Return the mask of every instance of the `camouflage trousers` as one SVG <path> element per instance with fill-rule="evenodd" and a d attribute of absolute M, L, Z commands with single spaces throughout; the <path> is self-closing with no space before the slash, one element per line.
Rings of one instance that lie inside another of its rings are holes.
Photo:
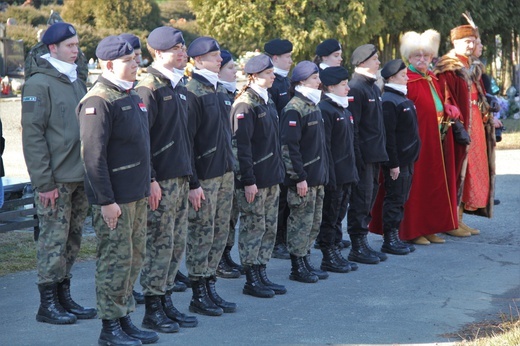
<path fill-rule="evenodd" d="M 229 227 L 229 232 L 226 245 L 227 246 L 233 247 L 235 243 L 236 231 L 236 226 L 238 222 L 239 216 L 239 209 L 238 205 L 237 200 L 236 198 L 233 198 L 232 207 L 230 218 Z"/>
<path fill-rule="evenodd" d="M 295 188 L 290 187 L 287 196 L 290 213 L 287 224 L 287 244 L 289 253 L 300 257 L 307 255 L 319 232 L 321 222 L 324 193 L 324 186 L 320 185 L 321 186 L 309 187 L 306 197 L 300 197 L 297 193 Z"/>
<path fill-rule="evenodd" d="M 221 258 L 227 241 L 229 230 L 229 223 L 233 197 L 234 183 L 234 177 L 232 172 L 228 172 L 222 176 L 210 179 L 200 181 L 205 197 L 201 204 L 201 208 L 196 212 L 190 205 L 189 210 L 189 219 L 186 252 L 186 264 L 188 271 L 190 277 L 207 277 L 216 275 L 216 269 Z"/>
<path fill-rule="evenodd" d="M 141 272 L 140 281 L 145 295 L 163 295 L 169 290 L 173 289 L 174 281 L 185 251 L 188 220 L 188 201 L 189 185 L 187 176 L 157 182 L 161 188 L 162 196 L 158 208 L 154 211 L 148 210 L 148 214 L 146 246 L 146 254 Z"/>
<path fill-rule="evenodd" d="M 61 282 L 64 279 L 71 278 L 70 272 L 80 249 L 82 237 L 82 231 L 89 207 L 87 198 L 85 193 L 83 181 L 74 183 L 57 183 L 58 197 L 54 210 L 49 204 L 45 209 L 40 201 L 38 192 L 35 193 L 35 203 L 39 220 L 40 234 L 38 241 L 37 264 L 38 280 L 37 284 L 45 284 Z"/>
<path fill-rule="evenodd" d="M 133 288 L 139 274 L 145 254 L 147 199 L 144 198 L 138 201 L 119 205 L 121 212 L 116 229 L 110 230 L 103 219 L 101 212 L 101 206 L 97 205 L 92 206 L 93 212 L 93 223 L 98 240 L 96 270 L 95 276 L 98 318 L 103 319 L 115 319 L 123 317 L 135 310 L 135 301 L 132 294 Z"/>
<path fill-rule="evenodd" d="M 257 195 L 252 203 L 248 203 L 245 197 L 244 189 L 236 189 L 236 197 L 240 211 L 240 218 L 239 237 L 238 241 L 240 258 L 243 265 L 248 265 L 267 264 L 271 257 L 275 242 L 277 230 L 277 226 L 279 195 L 279 186 L 275 185 L 267 188 L 258 189 Z"/>

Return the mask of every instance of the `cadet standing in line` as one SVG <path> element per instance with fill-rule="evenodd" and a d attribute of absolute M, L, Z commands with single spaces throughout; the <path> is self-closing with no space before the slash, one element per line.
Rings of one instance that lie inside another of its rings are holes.
<path fill-rule="evenodd" d="M 146 254 L 141 272 L 140 280 L 145 298 L 146 311 L 143 320 L 143 326 L 159 332 L 169 333 L 178 331 L 179 327 L 195 327 L 199 323 L 194 316 L 187 316 L 176 309 L 173 304 L 171 295 L 175 282 L 175 277 L 180 265 L 185 251 L 188 220 L 188 204 L 189 178 L 192 174 L 191 161 L 192 152 L 189 141 L 187 128 L 188 118 L 187 89 L 180 81 L 184 75 L 183 71 L 185 42 L 181 31 L 169 26 L 155 28 L 149 35 L 147 41 L 148 49 L 155 61 L 147 70 L 148 74 L 137 84 L 136 90 L 147 108 L 150 133 L 151 161 L 151 180 L 147 226 Z"/>
<path fill-rule="evenodd" d="M 145 251 L 147 200 L 150 189 L 150 144 L 147 111 L 139 96 L 133 89 L 137 68 L 132 46 L 125 40 L 117 36 L 110 36 L 103 39 L 97 46 L 96 53 L 103 71 L 96 84 L 81 101 L 76 110 L 80 126 L 81 145 L 86 177 L 86 188 L 88 199 L 92 206 L 94 228 L 98 239 L 96 270 L 95 276 L 98 316 L 102 319 L 102 330 L 98 341 L 99 345 L 137 345 L 156 342 L 159 337 L 157 333 L 139 330 L 132 322 L 129 314 L 135 310 L 135 303 L 132 293 L 133 288 L 140 271 Z"/>
<path fill-rule="evenodd" d="M 290 84 L 290 80 L 287 76 L 293 63 L 292 56 L 293 44 L 288 40 L 276 38 L 268 42 L 264 45 L 265 54 L 271 57 L 274 68 L 275 78 L 272 86 L 268 90 L 269 94 L 275 105 L 279 117 L 281 117 L 282 111 L 292 97 L 289 92 Z M 288 188 L 284 184 L 280 184 L 280 191 L 278 215 L 276 241 L 272 256 L 281 259 L 291 259 L 287 248 L 287 220 L 290 212 L 287 203 L 287 194 Z"/>
<path fill-rule="evenodd" d="M 324 186 L 328 180 L 328 157 L 325 140 L 324 125 L 320 109 L 317 105 L 321 99 L 320 80 L 318 75 L 319 69 L 312 61 L 302 61 L 294 68 L 291 80 L 291 88 L 296 93 L 283 110 L 281 121 L 281 140 L 283 157 L 286 172 L 284 184 L 288 186 L 288 202 L 291 212 L 288 219 L 288 247 L 291 257 L 291 272 L 289 279 L 307 283 L 313 283 L 328 277 L 328 273 L 313 267 L 309 260 L 310 247 L 318 235 L 321 219 L 324 191 Z"/>
<path fill-rule="evenodd" d="M 234 134 L 232 143 L 238 165 L 235 175 L 235 195 L 240 211 L 239 250 L 241 261 L 246 273 L 246 282 L 242 293 L 254 296 L 268 298 L 278 294 L 286 294 L 285 286 L 272 283 L 267 277 L 266 266 L 271 257 L 275 241 L 278 209 L 279 185 L 284 180 L 284 169 L 279 138 L 279 121 L 277 111 L 267 91 L 275 79 L 272 61 L 267 55 L 261 54 L 252 58 L 245 64 L 244 71 L 248 77 L 248 81 L 241 91 L 231 110 Z"/>
<path fill-rule="evenodd" d="M 324 69 L 328 67 L 334 67 L 341 66 L 342 59 L 342 47 L 340 43 L 334 39 L 327 39 L 320 43 L 316 48 L 315 53 L 316 55 L 313 61 L 319 66 L 320 70 Z"/>
<path fill-rule="evenodd" d="M 231 250 L 235 243 L 236 227 L 239 215 L 239 211 L 236 198 L 233 198 L 231 216 L 230 214 L 229 232 L 223 255 L 219 262 L 216 272 L 217 276 L 224 278 L 238 278 L 241 276 L 243 269 L 239 264 L 235 263 L 231 256 Z M 221 56 L 222 60 L 220 70 L 218 74 L 219 81 L 227 91 L 231 104 L 234 102 L 237 90 L 236 74 L 237 72 L 236 65 L 230 52 L 226 50 L 221 50 Z"/>
<path fill-rule="evenodd" d="M 135 57 L 136 63 L 140 66 L 142 62 L 142 51 L 140 39 L 135 35 L 128 33 L 125 33 L 118 35 L 122 38 L 131 44 L 134 50 Z"/>
<path fill-rule="evenodd" d="M 231 128 L 229 116 L 232 104 L 226 90 L 218 81 L 218 73 L 222 62 L 219 43 L 211 37 L 199 37 L 192 42 L 188 48 L 188 56 L 193 58 L 195 66 L 191 80 L 187 83 L 188 95 L 188 127 L 190 142 L 193 151 L 189 198 L 192 208 L 189 208 L 189 221 L 186 254 L 186 264 L 191 282 L 193 294 L 190 304 L 190 311 L 211 316 L 218 316 L 225 312 L 230 313 L 236 311 L 236 304 L 222 299 L 216 291 L 216 270 L 225 248 L 229 230 L 229 223 L 234 189 L 233 160 L 231 145 Z"/>
<path fill-rule="evenodd" d="M 84 187 L 84 173 L 81 159 L 79 129 L 74 109 L 86 92 L 86 86 L 83 80 L 79 79 L 75 62 L 79 53 L 79 40 L 73 25 L 60 22 L 54 24 L 47 29 L 42 39 L 49 53 L 35 58 L 32 64 L 30 76 L 24 86 L 22 94 L 22 135 L 24 155 L 35 196 L 40 231 L 37 257 L 38 287 L 40 294 L 40 306 L 36 317 L 37 321 L 55 324 L 68 324 L 75 323 L 77 319 L 95 318 L 96 312 L 94 308 L 83 308 L 71 299 L 70 292 L 71 269 L 80 249 L 84 221 L 88 210 L 88 203 Z"/>

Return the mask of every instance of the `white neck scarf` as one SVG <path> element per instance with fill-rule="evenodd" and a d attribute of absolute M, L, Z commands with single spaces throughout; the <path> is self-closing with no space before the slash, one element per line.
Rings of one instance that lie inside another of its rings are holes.
<path fill-rule="evenodd" d="M 175 70 L 170 70 L 161 65 L 157 64 L 154 64 L 151 66 L 160 72 L 171 81 L 171 84 L 174 89 L 181 79 L 182 79 L 183 75 L 178 74 Z"/>
<path fill-rule="evenodd" d="M 102 76 L 120 88 L 126 91 L 133 88 L 134 84 L 134 82 L 125 81 L 117 78 L 113 73 L 107 70 L 103 71 Z"/>
<path fill-rule="evenodd" d="M 68 63 L 55 58 L 51 57 L 49 53 L 43 55 L 40 57 L 46 60 L 61 73 L 67 76 L 71 83 L 77 80 L 77 65 Z"/>
<path fill-rule="evenodd" d="M 321 95 L 322 91 L 318 89 L 311 88 L 301 85 L 296 85 L 295 90 L 299 92 L 310 100 L 315 104 L 318 104 L 321 98 Z"/>
<path fill-rule="evenodd" d="M 213 72 L 206 69 L 195 69 L 193 72 L 203 77 L 214 86 L 215 90 L 217 88 L 217 84 L 219 80 L 218 77 L 218 73 Z"/>
<path fill-rule="evenodd" d="M 288 73 L 289 75 L 289 70 L 285 70 L 275 67 L 274 68 L 274 73 L 283 77 L 287 77 Z"/>
<path fill-rule="evenodd" d="M 260 97 L 264 100 L 265 104 L 267 104 L 269 98 L 267 89 L 263 88 L 259 86 L 253 82 L 249 85 L 254 91 L 258 93 Z"/>
<path fill-rule="evenodd" d="M 221 83 L 226 89 L 227 90 L 232 93 L 235 93 L 237 89 L 236 87 L 237 83 L 236 81 L 232 82 L 230 82 L 224 81 L 219 79 L 219 83 Z"/>
<path fill-rule="evenodd" d="M 377 76 L 376 75 L 371 73 L 367 71 L 367 69 L 359 67 L 356 67 L 355 70 L 356 73 L 366 76 L 373 79 L 377 80 Z"/>
<path fill-rule="evenodd" d="M 347 108 L 349 103 L 348 102 L 348 96 L 342 97 L 332 93 L 327 93 L 324 95 L 327 95 L 332 100 L 339 105 L 344 108 Z"/>
<path fill-rule="evenodd" d="M 388 83 L 384 85 L 388 87 L 389 87 L 404 94 L 405 95 L 407 95 L 407 85 L 392 83 Z"/>
<path fill-rule="evenodd" d="M 321 62 L 319 65 L 319 67 L 323 70 L 329 67 L 331 66 L 326 64 L 327 63 Z"/>

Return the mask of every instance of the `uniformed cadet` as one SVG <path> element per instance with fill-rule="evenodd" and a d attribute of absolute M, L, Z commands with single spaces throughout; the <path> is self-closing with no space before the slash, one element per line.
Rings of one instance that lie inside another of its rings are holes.
<path fill-rule="evenodd" d="M 98 45 L 96 51 L 103 72 L 95 85 L 81 101 L 76 110 L 79 119 L 82 153 L 86 176 L 85 184 L 88 198 L 92 207 L 94 228 L 98 239 L 96 271 L 95 277 L 98 315 L 102 320 L 102 330 L 98 341 L 98 345 L 138 345 L 156 342 L 159 337 L 156 332 L 143 331 L 134 326 L 129 315 L 136 308 L 132 290 L 140 271 L 145 251 L 147 199 L 150 189 L 150 144 L 147 111 L 138 94 L 133 90 L 137 69 L 133 48 L 128 42 L 117 36 L 110 36 L 103 39 Z"/>
<path fill-rule="evenodd" d="M 137 64 L 141 66 L 142 60 L 142 49 L 140 39 L 136 35 L 128 33 L 125 33 L 118 35 L 122 38 L 131 44 L 134 50 L 135 58 Z"/>
<path fill-rule="evenodd" d="M 236 198 L 233 198 L 229 227 L 229 232 L 225 248 L 222 257 L 219 262 L 216 272 L 217 276 L 224 278 L 238 278 L 241 276 L 243 269 L 240 265 L 235 262 L 231 256 L 231 250 L 235 243 L 236 227 L 239 215 L 239 211 Z M 221 56 L 222 60 L 220 70 L 218 74 L 220 84 L 222 84 L 227 91 L 230 100 L 233 104 L 237 92 L 236 65 L 230 52 L 226 50 L 221 50 Z"/>
<path fill-rule="evenodd" d="M 169 333 L 178 331 L 179 327 L 195 327 L 199 321 L 193 316 L 187 316 L 176 309 L 173 304 L 171 295 L 175 282 L 175 277 L 181 263 L 185 250 L 188 220 L 188 204 L 189 178 L 192 174 L 191 159 L 192 151 L 189 143 L 187 126 L 188 118 L 187 89 L 180 81 L 184 77 L 183 66 L 185 42 L 181 31 L 169 26 L 163 26 L 155 29 L 150 33 L 147 40 L 148 49 L 155 61 L 147 70 L 148 74 L 137 84 L 136 89 L 147 109 L 150 132 L 151 166 L 151 180 L 147 227 L 146 254 L 141 272 L 140 280 L 145 298 L 145 313 L 142 326 L 156 331 Z"/>
<path fill-rule="evenodd" d="M 324 120 L 326 141 L 329 154 L 329 181 L 325 187 L 325 191 L 320 231 L 316 241 L 319 245 L 323 255 L 321 269 L 334 272 L 344 273 L 357 269 L 357 265 L 343 258 L 340 249 L 342 237 L 342 222 L 346 215 L 351 188 L 359 179 L 355 164 L 354 143 L 354 129 L 353 118 L 348 109 L 348 93 L 350 89 L 348 85 L 349 74 L 345 68 L 338 66 L 320 69 L 320 78 L 324 95 L 319 105 Z"/>
<path fill-rule="evenodd" d="M 187 83 L 188 95 L 188 131 L 193 151 L 189 198 L 191 205 L 189 212 L 189 221 L 186 254 L 186 264 L 191 282 L 193 294 L 190 304 L 190 311 L 211 316 L 218 316 L 225 312 L 236 312 L 236 304 L 222 299 L 216 291 L 216 270 L 223 253 L 227 241 L 234 186 L 233 167 L 233 156 L 231 146 L 231 128 L 229 114 L 232 105 L 226 90 L 218 81 L 218 74 L 221 64 L 220 47 L 217 41 L 210 37 L 199 37 L 190 44 L 187 53 L 194 61 L 195 68 L 191 80 Z"/>
<path fill-rule="evenodd" d="M 321 218 L 324 193 L 324 186 L 328 180 L 328 160 L 325 139 L 323 119 L 318 104 L 321 98 L 320 81 L 318 73 L 319 69 L 312 61 L 301 61 L 294 69 L 291 78 L 291 87 L 296 93 L 283 110 L 282 117 L 280 122 L 282 151 L 286 172 L 284 182 L 288 187 L 288 204 L 291 211 L 288 220 L 287 233 L 288 247 L 291 257 L 291 272 L 289 279 L 307 283 L 313 283 L 328 277 L 328 273 L 313 267 L 309 261 L 310 247 L 318 235 Z"/>
<path fill-rule="evenodd" d="M 246 273 L 246 282 L 243 289 L 244 294 L 265 298 L 272 297 L 276 294 L 286 294 L 285 286 L 272 283 L 267 276 L 266 267 L 271 257 L 275 242 L 278 210 L 279 184 L 284 180 L 284 169 L 279 138 L 279 123 L 278 114 L 267 90 L 272 84 L 275 78 L 273 65 L 269 56 L 261 54 L 250 59 L 245 65 L 244 70 L 248 78 L 247 83 L 242 89 L 231 110 L 234 134 L 232 143 L 237 163 L 235 178 L 235 195 L 240 211 L 239 244 L 239 254 Z"/>
<path fill-rule="evenodd" d="M 342 58 L 342 46 L 337 40 L 333 39 L 327 39 L 320 43 L 316 48 L 315 53 L 315 57 L 313 61 L 318 65 L 320 69 L 324 69 L 328 67 L 332 67 L 341 66 Z"/>
<path fill-rule="evenodd" d="M 387 161 L 388 157 L 385 146 L 385 132 L 380 91 L 376 83 L 376 73 L 380 65 L 376 47 L 370 43 L 356 48 L 351 56 L 351 63 L 355 68 L 355 73 L 349 84 L 351 100 L 348 107 L 354 118 L 354 144 L 356 159 L 356 164 L 360 180 L 352 190 L 347 214 L 348 230 L 352 243 L 352 247 L 347 260 L 361 263 L 374 264 L 386 260 L 387 256 L 383 253 L 375 251 L 369 246 L 367 238 L 368 226 L 371 219 L 371 211 L 378 189 L 378 181 L 379 163 Z"/>
<path fill-rule="evenodd" d="M 264 46 L 265 54 L 271 57 L 273 63 L 275 78 L 272 86 L 268 90 L 269 94 L 275 105 L 280 119 L 283 108 L 287 105 L 291 97 L 289 92 L 290 84 L 290 80 L 288 76 L 293 63 L 292 56 L 293 44 L 288 40 L 277 38 L 267 42 Z M 287 221 L 290 211 L 287 202 L 287 194 L 288 188 L 284 184 L 280 184 L 280 191 L 276 241 L 272 256 L 281 259 L 289 259 L 290 257 L 287 247 Z"/>
<path fill-rule="evenodd" d="M 22 130 L 23 150 L 28 171 L 35 194 L 35 202 L 39 221 L 40 233 L 38 241 L 37 269 L 38 277 L 37 283 L 40 294 L 40 306 L 36 317 L 37 321 L 55 324 L 66 324 L 75 323 L 77 318 L 84 319 L 94 318 L 96 314 L 95 308 L 84 308 L 73 301 L 70 295 L 71 270 L 80 249 L 83 225 L 88 211 L 88 203 L 84 188 L 84 174 L 81 159 L 79 129 L 75 113 L 75 107 L 86 92 L 86 86 L 83 80 L 79 79 L 75 62 L 79 53 L 79 40 L 73 25 L 60 22 L 50 26 L 43 36 L 42 41 L 49 53 L 36 57 L 28 79 L 22 91 Z"/>

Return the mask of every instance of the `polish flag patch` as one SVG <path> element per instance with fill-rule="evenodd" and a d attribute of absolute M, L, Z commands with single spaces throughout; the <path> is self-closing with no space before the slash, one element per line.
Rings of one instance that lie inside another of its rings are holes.
<path fill-rule="evenodd" d="M 85 114 L 88 115 L 95 115 L 96 113 L 96 108 L 94 107 L 89 107 L 85 109 Z"/>
<path fill-rule="evenodd" d="M 138 104 L 140 108 L 143 112 L 147 112 L 147 109 L 144 103 L 140 103 Z"/>
<path fill-rule="evenodd" d="M 243 113 L 238 114 L 236 115 L 236 119 L 244 119 L 244 117 L 245 117 Z"/>
<path fill-rule="evenodd" d="M 292 127 L 296 127 L 297 126 L 297 122 L 295 121 L 289 121 L 289 126 Z"/>
<path fill-rule="evenodd" d="M 354 122 L 354 120 L 353 116 L 350 116 L 350 121 L 353 125 Z"/>
<path fill-rule="evenodd" d="M 354 102 L 354 96 L 348 96 L 348 102 Z"/>

